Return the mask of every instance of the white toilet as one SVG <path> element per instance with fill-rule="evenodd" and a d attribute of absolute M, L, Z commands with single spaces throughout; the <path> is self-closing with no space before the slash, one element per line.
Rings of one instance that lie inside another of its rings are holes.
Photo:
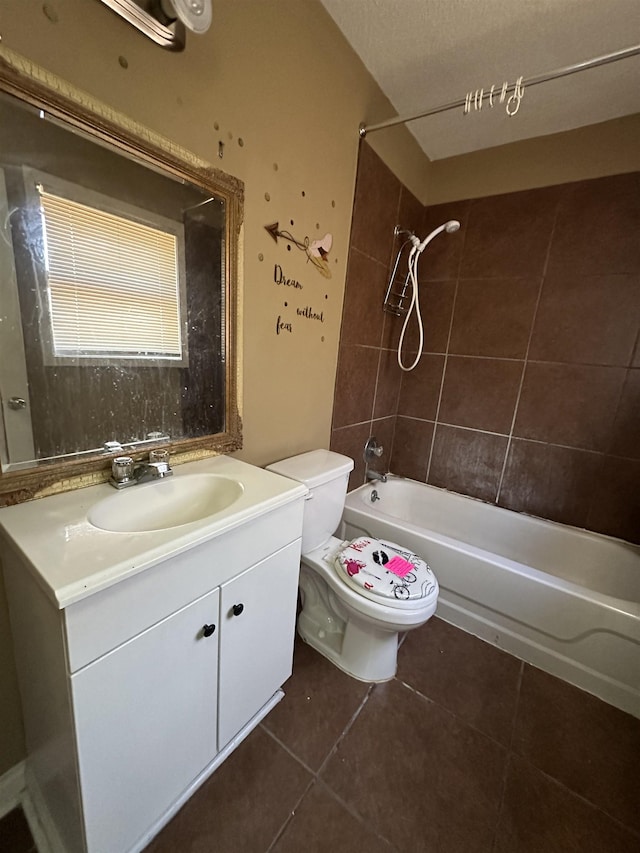
<path fill-rule="evenodd" d="M 352 677 L 369 682 L 382 682 L 394 677 L 397 666 L 398 633 L 423 625 L 435 612 L 438 594 L 438 583 L 432 571 L 420 558 L 398 545 L 364 536 L 350 542 L 335 537 L 344 506 L 349 474 L 354 464 L 351 458 L 326 450 L 314 450 L 267 466 L 268 470 L 303 483 L 310 489 L 304 509 L 300 582 L 302 606 L 297 625 L 299 636 Z"/>

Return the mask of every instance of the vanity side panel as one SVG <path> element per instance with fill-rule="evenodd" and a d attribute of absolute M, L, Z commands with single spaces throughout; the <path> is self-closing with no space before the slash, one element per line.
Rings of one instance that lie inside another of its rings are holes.
<path fill-rule="evenodd" d="M 85 847 L 82 829 L 83 824 L 79 799 L 79 784 L 76 760 L 74 724 L 68 685 L 62 616 L 35 582 L 30 572 L 13 549 L 5 545 L 3 549 L 3 564 L 25 727 L 27 750 L 27 784 L 46 832 L 59 837 L 50 839 L 54 848 L 70 853 L 83 853 Z"/>
<path fill-rule="evenodd" d="M 233 530 L 168 559 L 67 607 L 65 613 L 70 671 L 74 672 L 231 578 L 301 536 L 304 499 L 299 499 L 239 526 Z"/>

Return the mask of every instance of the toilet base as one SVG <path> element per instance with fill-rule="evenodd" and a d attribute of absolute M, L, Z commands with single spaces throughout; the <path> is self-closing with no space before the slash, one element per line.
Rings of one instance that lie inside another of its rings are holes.
<path fill-rule="evenodd" d="M 299 636 L 306 642 L 347 674 L 361 681 L 378 683 L 390 680 L 396 675 L 399 632 L 383 630 L 353 613 L 348 614 L 322 580 L 303 564 L 301 568 L 300 585 L 303 607 L 298 617 L 297 628 Z"/>

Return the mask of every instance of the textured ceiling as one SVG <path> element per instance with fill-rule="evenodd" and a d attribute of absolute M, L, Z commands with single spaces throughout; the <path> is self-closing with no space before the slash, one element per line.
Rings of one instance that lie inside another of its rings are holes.
<path fill-rule="evenodd" d="M 322 0 L 323 4 L 400 115 L 409 115 L 465 98 L 467 92 L 495 85 L 499 92 L 504 80 L 513 84 L 519 76 L 530 77 L 640 44 L 640 0 Z M 407 125 L 429 158 L 435 160 L 524 139 L 550 134 L 640 112 L 640 55 L 526 89 L 516 116 L 508 117 L 502 104 L 489 108 L 486 100 L 481 111 L 473 109 L 466 116 L 461 108 L 411 122 Z M 392 115 L 362 116 L 369 123 L 384 121 Z"/>

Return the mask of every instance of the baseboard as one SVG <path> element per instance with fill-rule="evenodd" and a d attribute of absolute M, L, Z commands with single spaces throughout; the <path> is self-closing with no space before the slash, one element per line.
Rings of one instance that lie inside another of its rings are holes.
<path fill-rule="evenodd" d="M 25 789 L 25 762 L 23 761 L 11 768 L 0 777 L 0 818 L 4 816 L 21 803 Z"/>

